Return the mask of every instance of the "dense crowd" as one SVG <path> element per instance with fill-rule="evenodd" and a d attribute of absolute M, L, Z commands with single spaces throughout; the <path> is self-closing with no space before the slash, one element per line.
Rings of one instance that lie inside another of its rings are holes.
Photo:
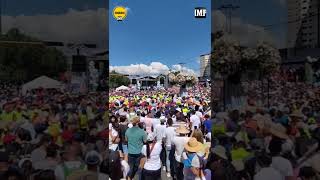
<path fill-rule="evenodd" d="M 261 180 L 273 178 L 275 180 L 318 180 L 320 172 L 320 154 L 319 150 L 320 130 L 320 87 L 304 82 L 303 77 L 296 78 L 283 74 L 275 74 L 264 80 L 243 82 L 244 96 L 245 101 L 239 106 L 231 106 L 227 109 L 211 107 L 211 100 L 221 101 L 221 94 L 202 84 L 197 84 L 186 89 L 177 88 L 116 91 L 91 93 L 83 95 L 70 93 L 52 89 L 36 89 L 22 95 L 19 86 L 8 83 L 0 83 L 0 179 L 35 180 L 110 179 L 114 180 L 127 179 L 137 179 L 148 180 L 152 179 L 203 180 L 215 179 L 228 180 Z M 268 82 L 268 89 L 264 88 Z"/>
<path fill-rule="evenodd" d="M 261 91 L 261 81 L 248 81 L 243 84 L 245 91 L 245 104 L 222 111 L 218 108 L 210 109 L 210 93 L 208 88 L 197 86 L 188 89 L 188 93 L 183 95 L 176 90 L 169 89 L 163 92 L 144 91 L 136 92 L 118 92 L 112 91 L 109 102 L 111 116 L 109 126 L 109 148 L 115 162 L 123 168 L 113 168 L 110 175 L 111 179 L 134 179 L 138 177 L 142 179 L 170 179 L 187 180 L 191 179 L 254 180 L 272 179 L 277 180 L 309 179 L 316 180 L 320 178 L 320 154 L 318 145 L 320 138 L 320 117 L 319 110 L 320 88 L 297 79 L 288 81 L 288 76 L 282 76 L 275 74 L 269 78 L 269 90 Z"/>
<path fill-rule="evenodd" d="M 108 93 L 93 93 L 85 95 L 75 95 L 52 89 L 39 89 L 30 91 L 25 95 L 21 95 L 19 86 L 11 84 L 1 84 L 0 95 L 0 179 L 33 180 L 55 180 L 78 179 L 81 177 L 86 177 L 83 179 L 107 179 L 108 167 L 107 150 L 108 142 L 107 106 Z"/>

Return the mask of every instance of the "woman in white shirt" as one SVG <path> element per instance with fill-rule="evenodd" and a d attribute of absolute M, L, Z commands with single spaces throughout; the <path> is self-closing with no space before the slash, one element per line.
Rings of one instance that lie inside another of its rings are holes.
<path fill-rule="evenodd" d="M 154 134 L 153 133 L 149 133 L 147 139 L 147 144 L 143 146 L 142 150 L 142 154 L 145 156 L 141 161 L 140 165 L 142 165 L 143 169 L 142 168 L 141 179 L 144 180 L 152 180 L 150 179 L 157 180 L 161 180 L 161 163 L 160 154 L 162 150 L 162 148 L 161 141 L 157 142 Z"/>
<path fill-rule="evenodd" d="M 118 144 L 120 139 L 119 138 L 119 134 L 113 127 L 111 123 L 109 123 L 109 149 L 116 151 L 118 148 Z"/>

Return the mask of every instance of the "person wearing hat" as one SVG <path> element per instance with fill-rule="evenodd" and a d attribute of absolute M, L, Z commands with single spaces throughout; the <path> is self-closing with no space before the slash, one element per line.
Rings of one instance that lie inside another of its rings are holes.
<path fill-rule="evenodd" d="M 226 154 L 226 150 L 223 146 L 219 145 L 216 145 L 212 150 L 212 152 L 208 159 L 208 161 L 207 165 L 209 168 L 213 173 L 211 178 L 214 179 L 228 179 L 237 180 L 241 179 L 237 176 L 237 174 L 235 167 L 228 161 L 228 158 Z"/>
<path fill-rule="evenodd" d="M 144 157 L 141 160 L 140 168 L 142 169 L 141 176 L 141 180 L 148 180 L 150 179 L 161 180 L 161 160 L 160 155 L 162 151 L 162 143 L 161 141 L 157 141 L 156 136 L 154 133 L 149 133 L 147 137 L 147 141 L 146 145 L 143 146 L 142 151 L 141 151 Z"/>
<path fill-rule="evenodd" d="M 141 158 L 141 154 L 142 148 L 147 139 L 147 136 L 144 130 L 138 127 L 138 123 L 140 122 L 140 118 L 138 117 L 136 117 L 132 119 L 132 123 L 133 127 L 126 130 L 125 137 L 128 144 L 128 161 L 130 168 L 130 170 L 128 176 L 131 179 L 133 179 L 138 169 L 140 160 Z"/>
<path fill-rule="evenodd" d="M 160 141 L 161 142 L 165 136 L 166 125 L 165 122 L 166 124 L 166 120 L 165 116 L 161 116 L 160 119 L 160 124 L 157 124 L 154 128 L 154 132 L 157 139 L 157 141 Z"/>
<path fill-rule="evenodd" d="M 174 157 L 175 157 L 174 165 L 174 169 L 176 177 L 179 180 L 183 180 L 183 167 L 182 154 L 184 149 L 184 145 L 189 141 L 189 137 L 187 136 L 190 132 L 184 125 L 180 125 L 177 129 L 176 127 L 176 132 L 178 135 L 179 136 L 175 136 L 172 140 L 172 144 L 174 145 L 175 149 Z"/>
<path fill-rule="evenodd" d="M 203 145 L 200 141 L 199 143 L 196 138 L 192 137 L 191 137 L 188 142 L 184 145 L 185 151 L 186 152 L 183 152 L 182 156 L 184 167 L 183 172 L 184 176 L 184 180 L 191 180 L 198 179 L 204 176 L 201 168 L 203 168 L 203 162 L 197 153 L 201 151 L 203 149 Z"/>
<path fill-rule="evenodd" d="M 99 172 L 99 165 L 101 164 L 102 160 L 102 156 L 96 151 L 89 151 L 86 155 L 85 157 L 85 161 L 87 166 L 87 170 L 97 175 L 99 180 L 107 179 L 107 175 L 103 173 Z"/>

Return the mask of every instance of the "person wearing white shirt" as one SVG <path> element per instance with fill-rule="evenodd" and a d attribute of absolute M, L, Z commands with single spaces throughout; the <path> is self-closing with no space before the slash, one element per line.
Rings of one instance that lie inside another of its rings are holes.
<path fill-rule="evenodd" d="M 196 114 L 201 120 L 203 116 L 202 112 L 198 111 L 197 110 L 195 114 Z"/>
<path fill-rule="evenodd" d="M 180 136 L 175 136 L 172 140 L 172 144 L 173 144 L 175 148 L 175 151 L 174 158 L 175 156 L 174 167 L 176 173 L 177 179 L 183 179 L 183 170 L 184 166 L 182 162 L 182 154 L 184 149 L 184 145 L 189 141 L 189 137 L 187 137 L 190 131 L 183 125 L 182 125 L 176 129 L 176 133 L 180 134 L 178 135 Z"/>
<path fill-rule="evenodd" d="M 160 124 L 156 125 L 154 129 L 154 131 L 157 141 L 161 143 L 162 145 L 163 139 L 164 141 L 166 127 L 165 122 L 165 118 L 166 117 L 162 116 L 160 118 Z M 160 157 L 161 155 L 161 159 L 163 166 L 163 167 L 165 171 L 165 166 L 166 162 L 164 161 L 166 161 L 165 154 L 166 153 L 164 148 L 163 147 Z"/>
<path fill-rule="evenodd" d="M 162 147 L 161 142 L 157 141 L 156 138 L 155 134 L 151 133 L 149 133 L 147 139 L 147 144 L 142 147 L 142 149 L 141 153 L 145 156 L 142 160 L 142 162 L 144 162 L 143 168 L 141 174 L 141 179 L 144 180 L 154 179 L 155 180 L 161 180 L 161 161 L 160 156 L 162 149 Z"/>
<path fill-rule="evenodd" d="M 200 118 L 196 115 L 195 111 L 193 111 L 191 117 L 190 116 L 191 127 L 193 131 L 195 128 L 199 128 L 201 123 L 201 122 Z"/>
<path fill-rule="evenodd" d="M 167 121 L 168 126 L 165 130 L 165 141 L 166 157 L 166 163 L 167 177 L 171 177 L 170 171 L 171 173 L 172 171 L 170 165 L 170 161 L 174 160 L 172 159 L 170 159 L 170 153 L 172 149 L 172 141 L 173 139 L 176 135 L 175 129 L 176 128 L 172 127 L 173 123 L 173 121 L 170 117 Z"/>
<path fill-rule="evenodd" d="M 257 158 L 257 167 L 261 167 L 260 168 L 256 174 L 255 173 L 254 180 L 271 180 L 269 179 L 276 180 L 282 180 L 282 177 L 279 171 L 278 171 L 272 167 L 270 167 L 271 161 L 272 161 L 270 156 L 269 158 L 267 155 L 258 155 Z"/>
<path fill-rule="evenodd" d="M 119 133 L 113 128 L 111 123 L 109 123 L 109 149 L 116 151 L 118 148 L 118 144 L 117 140 L 119 136 Z"/>
<path fill-rule="evenodd" d="M 154 128 L 154 132 L 157 139 L 157 141 L 162 142 L 162 141 L 165 136 L 166 125 L 165 124 L 165 119 L 166 118 L 162 117 L 160 119 L 160 124 L 157 124 Z"/>
<path fill-rule="evenodd" d="M 282 149 L 283 140 L 274 136 L 273 136 L 269 144 L 269 146 L 268 148 L 272 156 L 272 160 L 271 167 L 278 171 L 281 175 L 282 176 L 282 180 L 292 180 L 294 177 L 293 171 L 293 167 L 290 161 L 280 156 Z"/>

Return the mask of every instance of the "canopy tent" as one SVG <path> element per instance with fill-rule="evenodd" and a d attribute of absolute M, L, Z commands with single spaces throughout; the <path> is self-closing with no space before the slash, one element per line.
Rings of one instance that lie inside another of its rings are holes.
<path fill-rule="evenodd" d="M 129 87 L 125 86 L 121 85 L 123 86 L 121 86 L 117 88 L 116 87 L 116 91 L 126 91 L 130 89 Z"/>
<path fill-rule="evenodd" d="M 26 94 L 27 91 L 34 89 L 42 88 L 47 89 L 61 89 L 63 86 L 63 84 L 58 81 L 57 81 L 46 76 L 41 76 L 27 83 L 22 86 L 22 94 Z"/>

